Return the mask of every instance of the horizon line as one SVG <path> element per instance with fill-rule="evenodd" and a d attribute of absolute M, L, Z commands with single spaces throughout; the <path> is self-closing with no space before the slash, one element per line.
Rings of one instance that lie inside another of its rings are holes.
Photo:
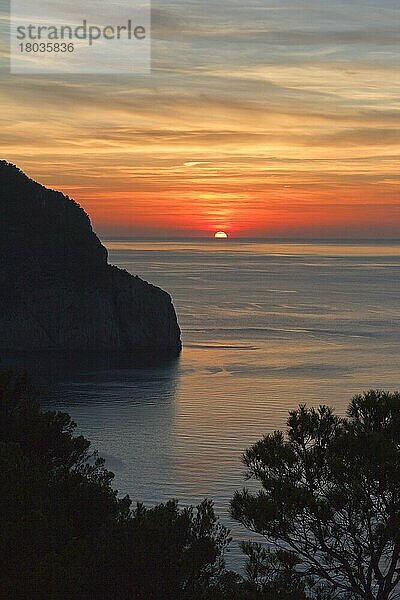
<path fill-rule="evenodd" d="M 111 242 L 114 241 L 154 241 L 175 242 L 182 241 L 211 241 L 217 244 L 233 242 L 244 242 L 249 241 L 256 242 L 260 241 L 267 242 L 324 242 L 347 243 L 351 242 L 356 243 L 366 242 L 371 243 L 400 243 L 400 238 L 367 238 L 349 237 L 344 238 L 340 237 L 324 238 L 286 237 L 229 237 L 226 239 L 220 239 L 216 240 L 214 237 L 208 236 L 167 237 L 165 236 L 112 236 L 97 233 L 98 237 L 103 240 Z"/>

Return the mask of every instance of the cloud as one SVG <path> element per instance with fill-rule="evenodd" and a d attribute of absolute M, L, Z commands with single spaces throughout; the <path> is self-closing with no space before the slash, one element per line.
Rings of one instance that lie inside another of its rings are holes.
<path fill-rule="evenodd" d="M 284 2 L 259 0 L 223 2 L 162 0 L 153 5 L 153 71 L 150 77 L 110 76 L 77 77 L 72 75 L 16 77 L 3 70 L 1 82 L 0 149 L 4 157 L 26 169 L 37 180 L 70 193 L 91 213 L 97 226 L 104 229 L 108 221 L 112 230 L 135 226 L 147 231 L 203 231 L 226 220 L 237 232 L 334 231 L 373 227 L 384 233 L 400 225 L 398 173 L 398 53 L 394 51 L 397 35 L 394 28 L 395 3 L 384 0 L 377 6 L 371 0 L 323 3 L 310 0 Z"/>

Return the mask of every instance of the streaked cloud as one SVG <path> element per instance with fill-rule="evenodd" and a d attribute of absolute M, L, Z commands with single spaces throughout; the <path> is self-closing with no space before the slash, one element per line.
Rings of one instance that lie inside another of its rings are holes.
<path fill-rule="evenodd" d="M 229 229 L 238 235 L 340 235 L 391 235 L 400 226 L 398 160 L 400 142 L 398 133 L 400 85 L 398 51 L 397 2 L 383 0 L 378 7 L 374 1 L 323 2 L 291 0 L 284 3 L 262 0 L 217 2 L 209 0 L 159 1 L 153 5 L 153 74 L 148 77 L 9 76 L 3 67 L 0 89 L 2 108 L 0 119 L 2 155 L 25 169 L 31 176 L 76 198 L 90 213 L 97 228 L 106 233 L 183 234 L 208 234 L 213 228 Z"/>

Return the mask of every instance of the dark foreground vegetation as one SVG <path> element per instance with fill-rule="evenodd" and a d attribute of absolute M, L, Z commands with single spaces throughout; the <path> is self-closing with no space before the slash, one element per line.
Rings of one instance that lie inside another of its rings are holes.
<path fill-rule="evenodd" d="M 247 557 L 246 577 L 225 570 L 224 553 L 230 542 L 228 530 L 217 522 L 210 500 L 193 509 L 179 509 L 175 500 L 150 509 L 140 505 L 133 508 L 128 497 L 120 498 L 111 486 L 113 475 L 105 467 L 103 461 L 91 453 L 89 440 L 74 434 L 74 425 L 67 414 L 41 411 L 28 379 L 8 371 L 0 372 L 1 560 L 0 599 L 165 600 L 271 600 L 346 599 L 387 600 L 400 598 L 400 395 L 373 391 L 352 400 L 346 420 L 335 416 L 329 408 L 307 409 L 302 406 L 290 414 L 288 437 L 277 431 L 251 447 L 243 457 L 250 476 L 261 483 L 260 493 L 236 492 L 231 504 L 231 514 L 248 528 L 264 535 L 268 543 L 262 546 L 251 543 L 242 545 Z"/>
<path fill-rule="evenodd" d="M 14 378 L 11 372 L 3 372 L 0 381 L 1 411 L 1 520 L 1 598 L 58 599 L 169 599 L 201 597 L 202 592 L 211 587 L 223 568 L 221 558 L 228 541 L 228 531 L 216 522 L 211 502 L 205 501 L 194 510 L 179 510 L 175 501 L 149 509 L 139 505 L 132 511 L 129 497 L 119 498 L 111 486 L 113 476 L 104 466 L 104 462 L 89 452 L 90 442 L 83 437 L 74 435 L 74 425 L 67 413 L 41 412 L 26 377 Z"/>
<path fill-rule="evenodd" d="M 349 406 L 346 418 L 338 418 L 326 405 L 312 410 L 302 406 L 289 414 L 287 438 L 279 431 L 267 436 L 248 450 L 243 457 L 250 476 L 261 482 L 261 491 L 253 495 L 246 490 L 236 493 L 231 503 L 231 515 L 250 529 L 264 535 L 274 546 L 270 551 L 258 546 L 250 546 L 252 578 L 261 590 L 268 588 L 271 572 L 286 573 L 286 580 L 291 579 L 295 590 L 300 590 L 300 597 L 294 591 L 292 597 L 339 598 L 377 600 L 400 599 L 400 394 L 371 391 L 353 398 Z"/>

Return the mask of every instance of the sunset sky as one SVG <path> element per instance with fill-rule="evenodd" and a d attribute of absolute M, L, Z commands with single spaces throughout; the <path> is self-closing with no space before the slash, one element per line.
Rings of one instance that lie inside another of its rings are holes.
<path fill-rule="evenodd" d="M 318 0 L 194 0 L 153 2 L 153 55 L 151 76 L 27 76 L 8 75 L 6 24 L 7 15 L 3 15 L 1 90 L 1 157 L 17 164 L 31 177 L 76 199 L 90 215 L 95 228 L 104 237 L 168 237 L 211 236 L 220 229 L 234 237 L 399 238 L 400 228 L 399 159 L 399 0 Z"/>

